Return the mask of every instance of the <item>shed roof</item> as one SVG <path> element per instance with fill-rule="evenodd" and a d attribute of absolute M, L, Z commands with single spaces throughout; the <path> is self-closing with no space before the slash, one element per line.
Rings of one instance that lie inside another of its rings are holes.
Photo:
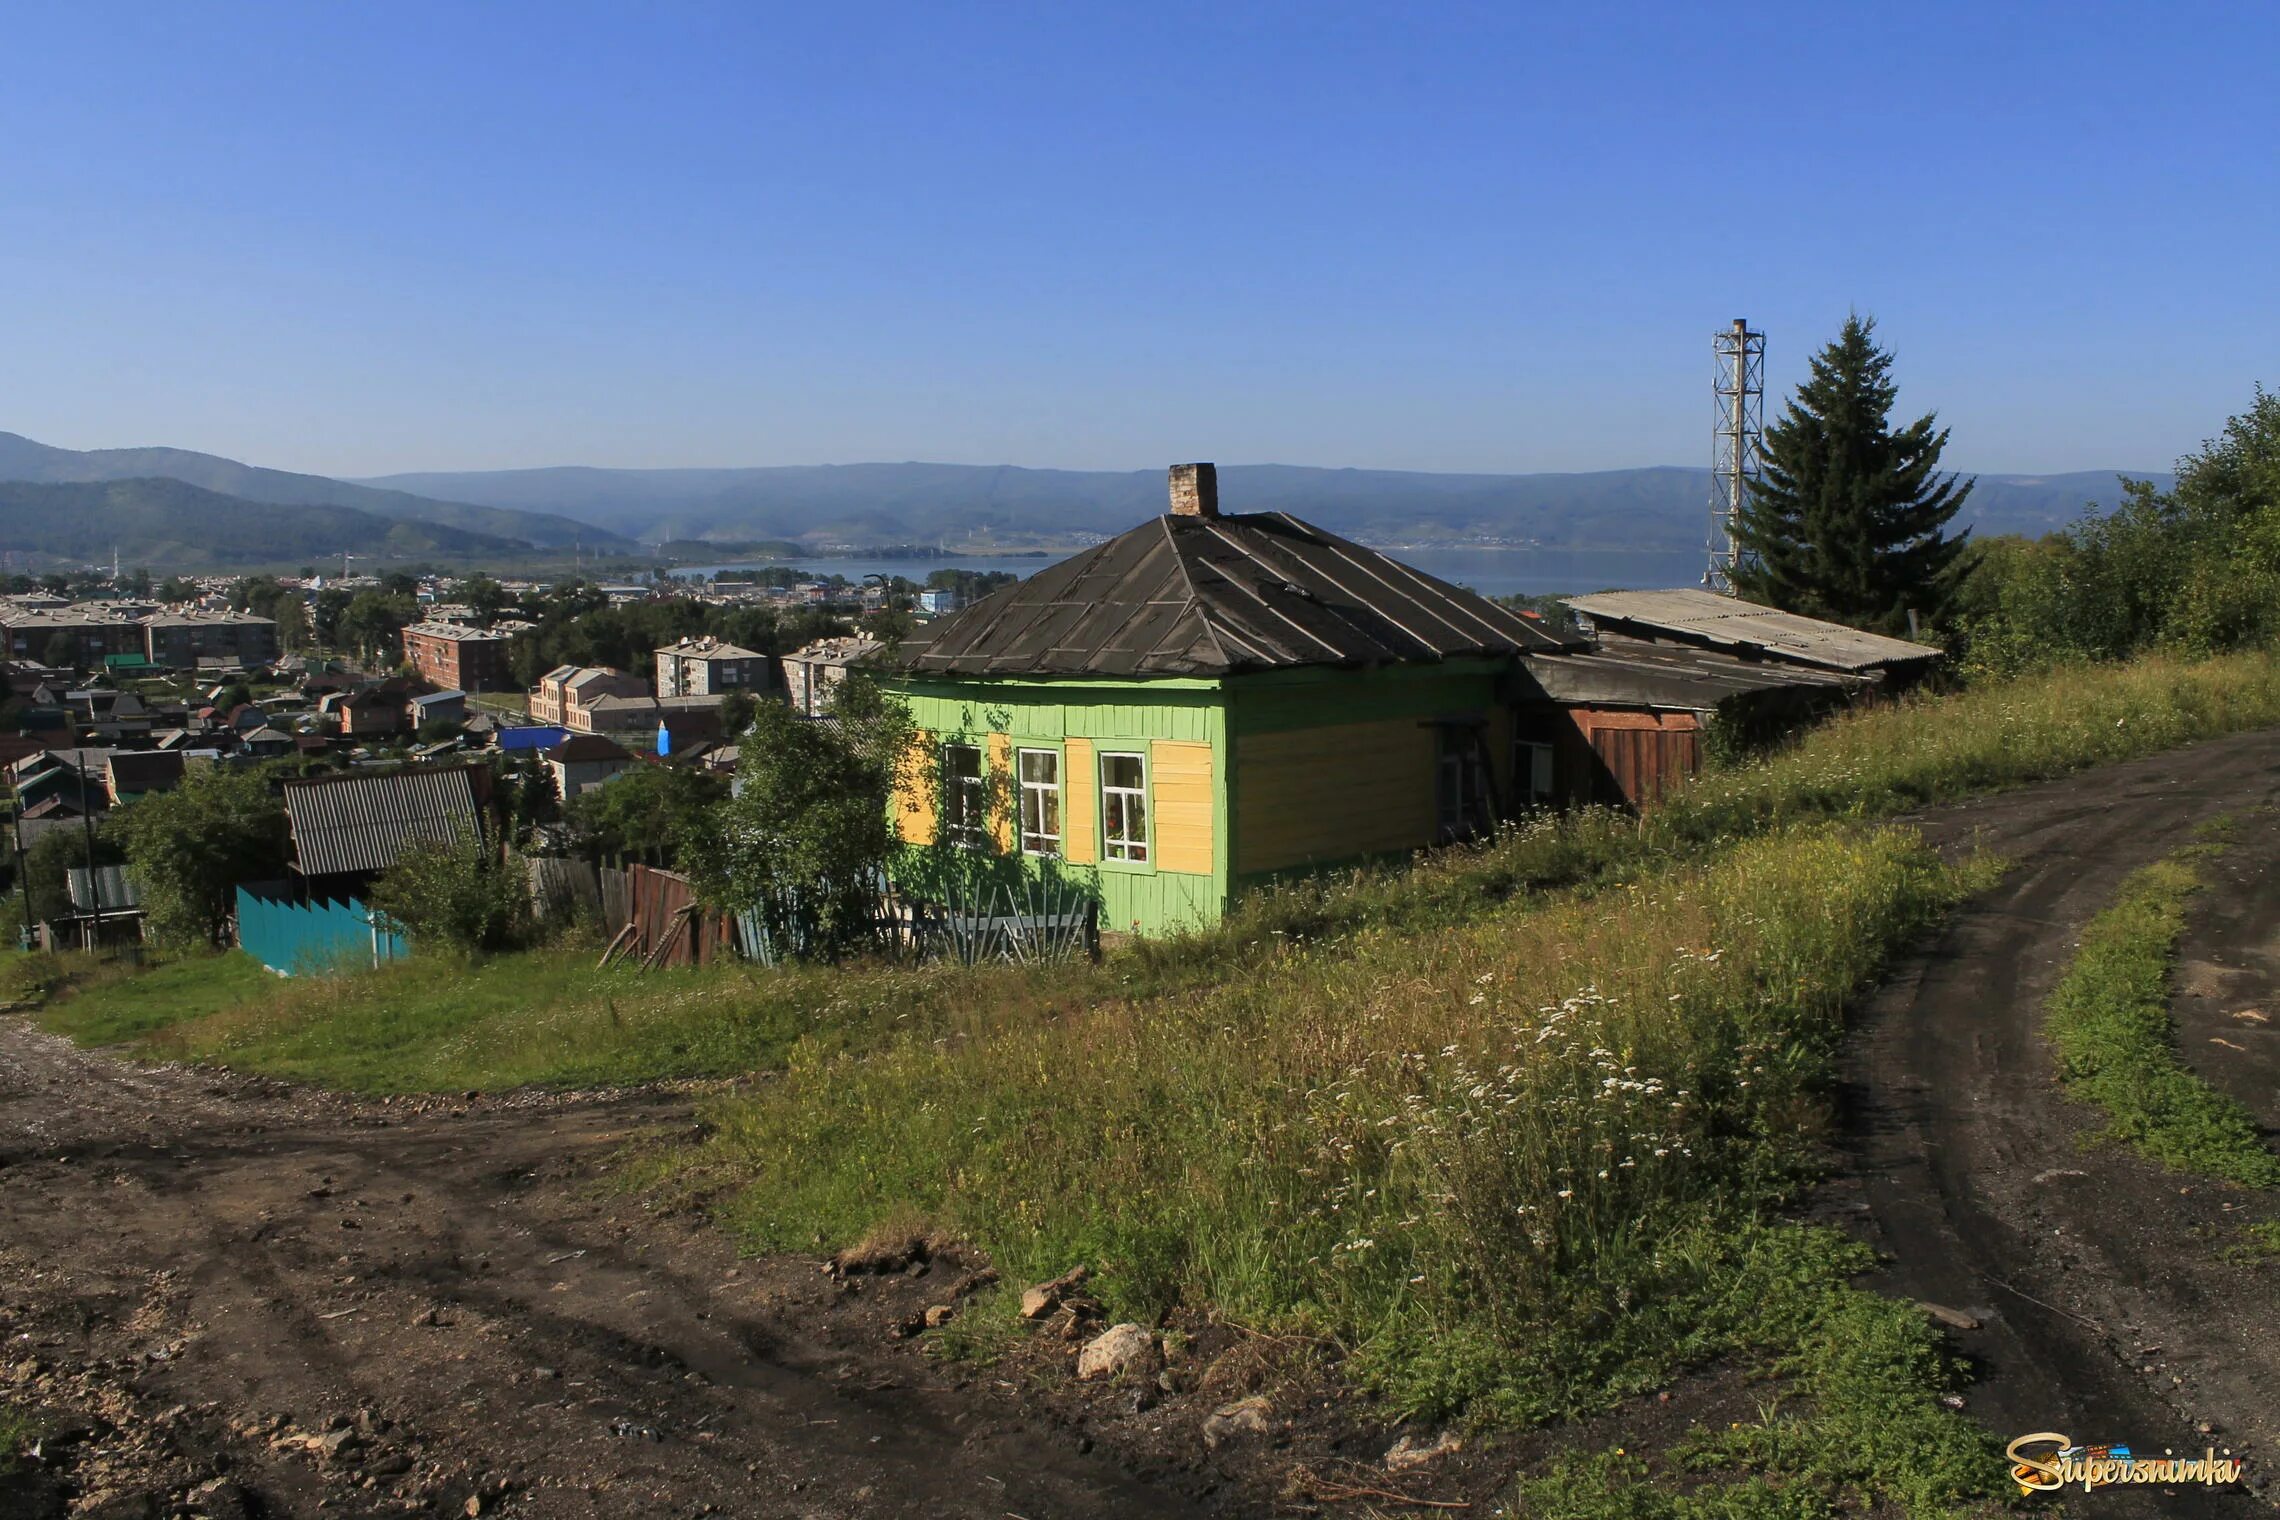
<path fill-rule="evenodd" d="M 376 871 L 392 866 L 405 847 L 416 840 L 457 840 L 480 837 L 480 819 L 471 767 L 423 767 L 382 775 L 356 774 L 285 782 L 284 799 L 300 871 L 307 876 Z"/>
<path fill-rule="evenodd" d="M 1665 590 L 1615 591 L 1564 599 L 1566 604 L 1598 626 L 1646 637 L 1671 637 L 1745 654 L 1756 654 L 1834 670 L 1863 672 L 1936 659 L 1943 652 L 1934 647 L 1861 631 L 1838 623 L 1787 612 L 1701 589 L 1684 588 Z"/>
<path fill-rule="evenodd" d="M 990 595 L 929 627 L 926 643 L 908 658 L 912 671 L 967 676 L 1073 675 L 1206 677 L 1289 667 L 1382 665 L 1582 647 L 1522 614 L 1280 512 L 1210 517 L 1162 516 Z"/>
<path fill-rule="evenodd" d="M 120 865 L 97 866 L 91 876 L 88 868 L 80 866 L 67 867 L 67 894 L 72 910 L 83 913 L 100 911 L 106 914 L 116 911 L 139 909 L 143 901 L 139 886 Z"/>
<path fill-rule="evenodd" d="M 1610 634 L 1589 650 L 1532 656 L 1523 671 L 1545 697 L 1558 702 L 1583 705 L 1710 711 L 1729 698 L 1781 691 L 1805 697 L 1838 697 L 1874 684 L 1854 675 L 1789 664 L 1750 660 L 1714 650 L 1639 640 Z"/>

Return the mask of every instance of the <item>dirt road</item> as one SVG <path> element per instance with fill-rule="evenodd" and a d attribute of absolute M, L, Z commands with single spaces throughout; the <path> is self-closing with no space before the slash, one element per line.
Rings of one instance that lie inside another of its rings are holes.
<path fill-rule="evenodd" d="M 450 1103 L 361 1103 L 228 1076 L 120 1065 L 0 1016 L 0 1399 L 87 1412 L 14 1491 L 0 1490 L 0 1512 L 61 1513 L 62 1498 L 38 1474 L 59 1469 L 108 1516 L 159 1516 L 186 1502 L 212 1515 L 487 1513 L 504 1500 L 524 1516 L 1175 1516 L 1209 1509 L 1129 1477 L 1066 1431 L 1028 1422 L 1011 1392 L 863 1344 L 848 1316 L 821 1312 L 840 1290 L 807 1262 L 737 1263 L 719 1235 L 597 1188 L 596 1164 L 645 1132 L 688 1125 L 687 1100 L 668 1095 L 579 1098 L 519 1096 Z"/>
<path fill-rule="evenodd" d="M 2039 1030 L 2042 1005 L 2088 920 L 2109 905 L 2124 874 L 2189 842 L 2194 828 L 2220 816 L 2236 819 L 2233 848 L 2217 866 L 2185 948 L 2187 964 L 2264 963 L 2279 906 L 2268 890 L 2280 820 L 2254 812 L 2280 801 L 2280 731 L 2243 735 L 1920 816 L 1927 837 L 1947 848 L 1993 847 L 2017 863 L 1998 888 L 1965 908 L 1869 1002 L 1851 1053 L 1845 1105 L 1854 1155 L 1849 1183 L 1861 1190 L 1881 1246 L 1896 1258 L 1879 1287 L 1963 1311 L 1981 1323 L 1956 1339 L 1981 1365 L 1971 1410 L 2004 1437 L 2046 1430 L 2153 1451 L 2231 1447 L 2248 1455 L 2251 1474 L 2270 1495 L 2280 1465 L 2280 1268 L 2226 1259 L 2248 1221 L 2280 1217 L 2270 1197 L 2172 1174 L 2113 1147 L 2083 1147 L 2096 1115 L 2062 1095 Z M 2226 1019 L 2232 1050 L 2207 1043 L 2207 1012 L 2184 1010 L 2186 1059 L 2244 1098 L 2257 1095 L 2269 1125 L 2280 1058 L 2273 1025 Z M 2111 1489 L 2081 1503 L 2102 1515 L 2268 1513 L 2247 1495 L 2130 1495 Z"/>

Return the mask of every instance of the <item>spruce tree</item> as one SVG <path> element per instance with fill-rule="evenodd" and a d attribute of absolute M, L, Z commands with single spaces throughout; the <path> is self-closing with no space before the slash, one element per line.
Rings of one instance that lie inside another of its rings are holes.
<path fill-rule="evenodd" d="M 1736 593 L 1744 598 L 1866 629 L 1905 635 L 1911 609 L 1927 622 L 1938 620 L 1951 597 L 1967 532 L 1950 537 L 1944 531 L 1975 483 L 1936 473 L 1949 434 L 1929 413 L 1895 432 L 1889 420 L 1898 389 L 1891 378 L 1892 354 L 1873 343 L 1874 321 L 1852 316 L 1837 339 L 1811 359 L 1811 373 L 1781 417 L 1764 432 L 1760 474 L 1748 492 L 1735 532 L 1742 559 L 1733 577 Z"/>

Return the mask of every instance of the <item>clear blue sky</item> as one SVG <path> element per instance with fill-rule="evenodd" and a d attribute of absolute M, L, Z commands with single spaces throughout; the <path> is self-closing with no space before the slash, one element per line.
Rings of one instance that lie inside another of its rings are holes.
<path fill-rule="evenodd" d="M 1552 6 L 539 4 L 76 4 L 12 9 L 0 136 L 0 427 L 71 447 L 169 443 L 326 474 L 547 464 L 749 464 L 907 459 L 1133 468 L 1186 458 L 1448 469 L 1581 469 L 1708 461 L 1710 332 L 1740 314 L 1770 332 L 1775 387 L 1857 306 L 1898 350 L 1903 407 L 1938 409 L 1967 468 L 2162 468 L 2280 375 L 2280 6 L 2260 5 Z"/>

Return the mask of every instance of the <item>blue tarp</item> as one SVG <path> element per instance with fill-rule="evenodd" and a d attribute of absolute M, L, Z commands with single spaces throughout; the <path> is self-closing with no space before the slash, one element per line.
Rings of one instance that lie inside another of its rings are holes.
<path fill-rule="evenodd" d="M 543 750 L 552 748 L 570 737 L 570 730 L 556 726 L 530 726 L 499 729 L 496 738 L 497 747 L 503 751 Z"/>

